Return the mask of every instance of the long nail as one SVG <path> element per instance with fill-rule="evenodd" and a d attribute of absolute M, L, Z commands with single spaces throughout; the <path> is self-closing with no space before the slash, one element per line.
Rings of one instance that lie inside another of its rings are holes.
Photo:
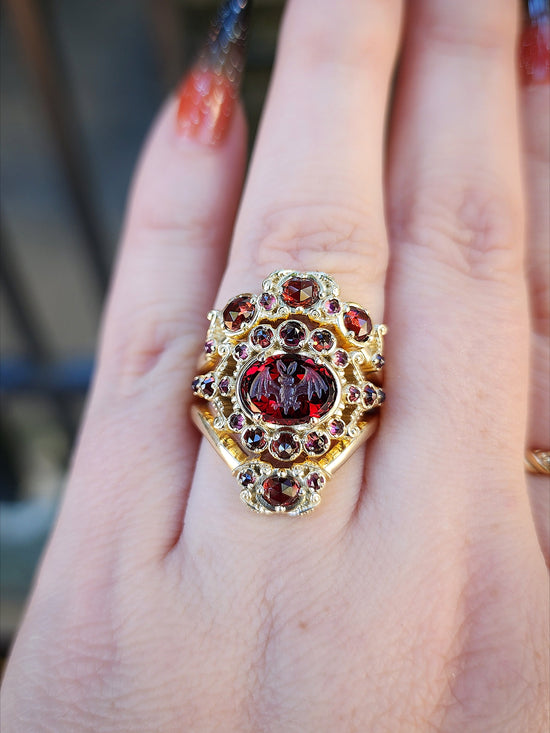
<path fill-rule="evenodd" d="M 221 143 L 227 134 L 230 127 L 244 69 L 249 10 L 252 0 L 225 0 L 211 26 L 208 39 L 191 71 L 183 80 L 179 93 L 179 102 L 177 114 L 177 127 L 180 135 L 208 145 L 216 145 Z"/>
<path fill-rule="evenodd" d="M 526 0 L 526 22 L 521 36 L 520 55 L 520 63 L 523 82 L 528 85 L 537 84 L 550 84 L 550 0 Z"/>

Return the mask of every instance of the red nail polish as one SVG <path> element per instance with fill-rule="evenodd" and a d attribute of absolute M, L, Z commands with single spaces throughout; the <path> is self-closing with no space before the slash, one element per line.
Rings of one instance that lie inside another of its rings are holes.
<path fill-rule="evenodd" d="M 208 145 L 220 144 L 225 138 L 230 127 L 243 73 L 250 1 L 246 0 L 226 0 L 212 25 L 208 40 L 196 63 L 183 81 L 179 93 L 179 101 L 177 113 L 177 127 L 180 135 Z"/>
<path fill-rule="evenodd" d="M 523 84 L 529 85 L 550 83 L 550 9 L 548 0 L 527 0 L 527 12 L 528 18 L 521 36 L 520 51 L 520 65 Z"/>

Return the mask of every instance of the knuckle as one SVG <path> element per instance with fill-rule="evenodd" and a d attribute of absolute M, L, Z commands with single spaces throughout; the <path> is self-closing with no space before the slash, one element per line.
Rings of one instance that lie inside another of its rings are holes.
<path fill-rule="evenodd" d="M 260 244 L 255 253 L 255 267 L 260 274 L 280 268 L 309 271 L 322 270 L 342 279 L 357 282 L 358 278 L 369 282 L 378 283 L 383 280 L 387 258 L 384 233 L 373 224 L 373 218 L 358 209 L 331 205 L 313 204 L 268 211 L 262 218 L 256 232 Z"/>
<path fill-rule="evenodd" d="M 399 24 L 399 3 L 394 0 L 372 0 L 368 3 L 354 0 L 354 11 L 345 17 L 340 13 L 334 17 L 336 6 L 332 3 L 324 3 L 329 6 L 319 13 L 319 0 L 310 0 L 304 3 L 291 3 L 289 11 L 290 17 L 286 26 L 293 31 L 283 36 L 285 57 L 299 54 L 302 68 L 307 67 L 318 71 L 320 66 L 334 68 L 334 64 L 358 68 L 374 68 L 372 59 L 391 58 Z M 334 32 L 335 23 L 339 32 Z M 335 22 L 329 22 L 332 16 Z"/>
<path fill-rule="evenodd" d="M 451 268 L 476 280 L 491 282 L 502 282 L 518 276 L 522 267 L 522 247 L 518 245 L 522 237 L 522 218 L 519 208 L 509 197 L 496 195 L 483 186 L 473 186 L 457 189 L 446 186 L 430 186 L 415 189 L 403 200 L 399 201 L 392 211 L 392 233 L 400 246 L 410 246 L 423 252 L 427 249 L 431 260 Z"/>

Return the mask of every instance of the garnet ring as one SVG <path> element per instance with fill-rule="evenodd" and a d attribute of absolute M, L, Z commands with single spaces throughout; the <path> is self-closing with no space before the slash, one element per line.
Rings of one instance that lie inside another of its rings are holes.
<path fill-rule="evenodd" d="M 310 511 L 318 505 L 324 485 L 334 472 L 375 430 L 380 406 L 386 399 L 379 380 L 383 363 L 383 337 L 388 329 L 383 325 L 373 325 L 367 310 L 357 305 L 340 300 L 338 286 L 328 274 L 276 271 L 265 280 L 261 295 L 242 294 L 232 299 L 222 311 L 211 311 L 208 315 L 210 324 L 199 366 L 200 374 L 193 379 L 192 390 L 198 399 L 192 409 L 193 420 L 227 464 L 241 486 L 240 498 L 252 509 L 261 513 L 283 513 L 295 516 Z"/>

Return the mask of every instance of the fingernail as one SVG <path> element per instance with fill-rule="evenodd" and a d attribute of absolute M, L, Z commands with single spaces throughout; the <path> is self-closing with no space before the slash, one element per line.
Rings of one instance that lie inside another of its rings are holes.
<path fill-rule="evenodd" d="M 523 84 L 529 85 L 550 83 L 550 0 L 526 0 L 526 19 L 521 38 L 520 49 L 520 65 Z"/>
<path fill-rule="evenodd" d="M 217 145 L 224 141 L 230 127 L 244 69 L 249 10 L 252 0 L 225 0 L 211 26 L 208 39 L 192 69 L 184 79 L 179 91 L 179 101 L 177 113 L 177 127 L 180 135 L 208 145 Z"/>

